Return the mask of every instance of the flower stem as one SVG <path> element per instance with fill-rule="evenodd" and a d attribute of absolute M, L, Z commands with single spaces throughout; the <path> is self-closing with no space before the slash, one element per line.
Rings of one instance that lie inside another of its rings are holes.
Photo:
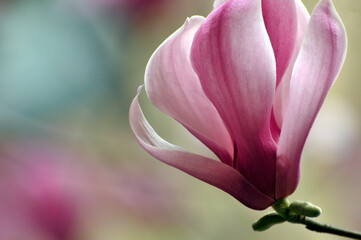
<path fill-rule="evenodd" d="M 355 239 L 359 239 L 361 240 L 361 233 L 340 228 L 334 227 L 330 225 L 318 222 L 314 220 L 307 217 L 302 217 L 288 221 L 292 223 L 302 224 L 306 226 L 306 229 L 317 232 L 322 233 L 327 233 L 331 234 L 350 238 Z"/>

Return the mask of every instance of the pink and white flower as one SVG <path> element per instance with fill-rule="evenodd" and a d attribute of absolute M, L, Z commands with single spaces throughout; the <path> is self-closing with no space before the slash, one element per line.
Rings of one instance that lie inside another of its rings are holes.
<path fill-rule="evenodd" d="M 139 144 L 154 157 L 228 193 L 248 207 L 259 210 L 267 208 L 277 200 L 287 197 L 294 192 L 298 184 L 300 159 L 304 144 L 315 119 L 328 92 L 340 71 L 346 55 L 347 41 L 345 29 L 330 0 L 320 0 L 310 17 L 301 0 L 215 0 L 214 9 L 208 17 L 193 16 L 155 51 L 148 64 L 145 75 L 145 89 L 152 103 L 162 111 L 175 119 L 216 154 L 220 161 L 194 154 L 167 142 L 157 135 L 144 117 L 138 102 L 139 90 L 130 108 L 130 121 L 133 132 Z"/>

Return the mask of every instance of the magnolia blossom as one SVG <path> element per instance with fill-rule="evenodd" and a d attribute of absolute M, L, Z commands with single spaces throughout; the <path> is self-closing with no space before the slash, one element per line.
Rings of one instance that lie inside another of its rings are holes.
<path fill-rule="evenodd" d="M 329 90 L 339 73 L 344 61 L 347 45 L 345 29 L 330 0 L 320 0 L 310 17 L 301 0 L 215 0 L 214 9 L 208 17 L 193 16 L 158 48 L 149 61 L 145 75 L 145 88 L 148 96 L 154 105 L 179 122 L 198 139 L 214 152 L 220 161 L 191 153 L 165 141 L 156 134 L 144 117 L 138 102 L 138 96 L 134 99 L 130 108 L 130 123 L 135 136 L 139 144 L 154 157 L 228 193 L 250 208 L 260 210 L 272 205 L 275 201 L 286 197 L 294 192 L 298 184 L 300 159 L 303 147 L 312 125 Z"/>

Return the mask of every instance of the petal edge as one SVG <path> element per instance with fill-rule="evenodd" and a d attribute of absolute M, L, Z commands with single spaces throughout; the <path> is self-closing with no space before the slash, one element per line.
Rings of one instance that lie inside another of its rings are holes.
<path fill-rule="evenodd" d="M 150 154 L 159 160 L 184 172 L 216 187 L 226 192 L 248 207 L 257 210 L 263 210 L 272 204 L 275 201 L 262 193 L 245 179 L 241 174 L 231 167 L 221 162 L 188 152 L 178 147 L 167 142 L 158 136 L 146 120 L 139 105 L 138 98 L 141 88 L 140 88 L 137 95 L 134 99 L 131 105 L 129 115 L 130 124 L 134 135 L 139 144 Z"/>

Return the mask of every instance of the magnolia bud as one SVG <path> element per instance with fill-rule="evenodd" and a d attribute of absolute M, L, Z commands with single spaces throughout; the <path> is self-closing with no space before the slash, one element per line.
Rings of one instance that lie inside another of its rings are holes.
<path fill-rule="evenodd" d="M 276 213 L 272 213 L 265 215 L 252 225 L 253 230 L 256 231 L 264 231 L 268 229 L 274 225 L 277 224 L 285 222 L 285 219 Z"/>
<path fill-rule="evenodd" d="M 308 202 L 304 201 L 295 201 L 290 204 L 289 209 L 290 211 L 299 215 L 301 215 L 309 217 L 318 217 L 322 212 L 321 208 Z"/>

